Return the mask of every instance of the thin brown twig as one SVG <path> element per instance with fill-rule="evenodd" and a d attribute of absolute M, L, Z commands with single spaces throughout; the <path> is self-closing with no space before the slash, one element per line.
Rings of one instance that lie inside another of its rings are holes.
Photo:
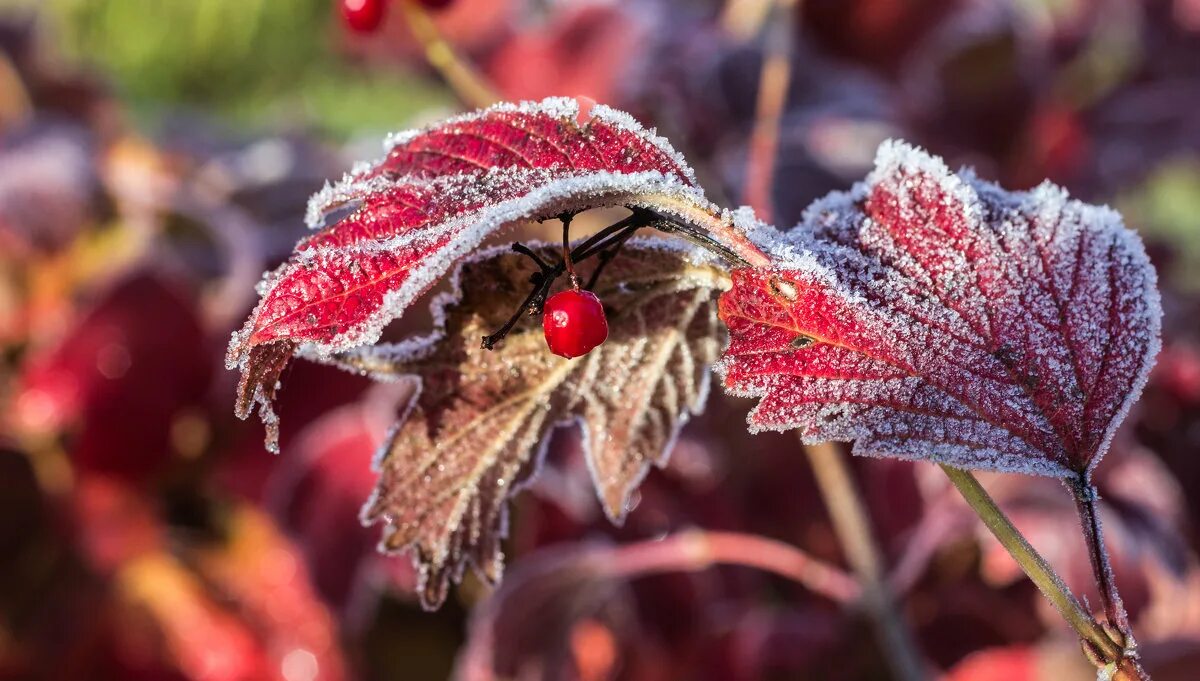
<path fill-rule="evenodd" d="M 460 100 L 472 107 L 482 108 L 497 102 L 499 98 L 490 84 L 470 63 L 459 55 L 441 33 L 426 10 L 415 0 L 400 0 L 399 4 L 411 33 L 423 49 L 427 62 L 436 69 Z"/>
<path fill-rule="evenodd" d="M 772 222 L 772 193 L 781 121 L 785 109 L 791 74 L 793 15 L 796 0 L 776 0 L 771 10 L 773 16 L 766 33 L 765 51 L 761 68 L 754 125 L 749 144 L 743 200 L 754 209 L 758 217 L 767 222 Z"/>
<path fill-rule="evenodd" d="M 862 592 L 855 580 L 844 572 L 815 558 L 798 548 L 780 541 L 744 533 L 695 530 L 685 530 L 661 540 L 645 541 L 613 548 L 605 562 L 607 575 L 625 579 L 666 572 L 703 570 L 718 564 L 752 567 L 786 578 L 839 603 L 853 602 Z"/>
<path fill-rule="evenodd" d="M 463 681 L 493 681 L 498 678 L 493 667 L 497 643 L 497 627 L 502 611 L 515 620 L 521 619 L 513 609 L 523 609 L 526 613 L 535 614 L 544 601 L 524 597 L 523 585 L 537 584 L 543 594 L 547 584 L 565 584 L 552 576 L 583 569 L 580 577 L 588 581 L 624 581 L 666 573 L 704 571 L 716 565 L 744 566 L 778 575 L 839 603 L 852 603 L 860 598 L 861 588 L 851 576 L 784 542 L 750 534 L 688 529 L 662 539 L 647 540 L 619 546 L 593 546 L 567 551 L 551 549 L 530 556 L 516 569 L 525 571 L 524 577 L 510 576 L 493 595 L 473 610 L 467 641 L 460 653 L 454 677 Z M 582 589 L 581 598 L 587 598 L 587 583 L 575 581 L 563 585 Z"/>
<path fill-rule="evenodd" d="M 899 613 L 895 599 L 885 580 L 882 561 L 870 527 L 866 511 L 843 454 L 831 443 L 804 446 L 839 541 L 862 587 L 862 603 L 876 626 L 880 642 L 896 676 L 905 681 L 920 681 L 928 676 L 907 624 Z"/>
<path fill-rule="evenodd" d="M 747 40 L 757 34 L 766 20 L 774 0 L 728 0 L 722 12 L 720 22 L 725 31 L 738 40 Z"/>

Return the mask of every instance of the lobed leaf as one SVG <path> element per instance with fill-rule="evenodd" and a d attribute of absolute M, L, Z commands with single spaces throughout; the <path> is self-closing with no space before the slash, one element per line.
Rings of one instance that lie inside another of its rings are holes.
<path fill-rule="evenodd" d="M 242 372 L 236 411 L 244 419 L 257 403 L 268 426 L 268 446 L 274 448 L 272 401 L 279 375 L 299 346 L 325 354 L 375 342 L 385 326 L 492 232 L 512 224 L 600 206 L 626 205 L 650 208 L 660 215 L 719 220 L 719 211 L 705 200 L 685 162 L 663 139 L 644 129 L 627 115 L 597 104 L 584 121 L 575 99 L 549 99 L 540 103 L 504 104 L 388 139 L 385 158 L 362 167 L 312 197 L 307 215 L 311 227 L 319 227 L 332 211 L 353 209 L 351 213 L 300 242 L 291 258 L 262 281 L 260 302 L 230 344 L 226 364 Z"/>
<path fill-rule="evenodd" d="M 709 368 L 719 355 L 722 339 L 716 308 L 716 292 L 729 284 L 727 272 L 687 251 L 658 240 L 634 240 L 608 265 L 596 291 L 609 308 L 611 334 L 605 343 L 584 357 L 568 361 L 547 351 L 538 316 L 524 317 L 494 352 L 480 349 L 480 338 L 502 325 L 528 294 L 532 260 L 508 251 L 488 250 L 466 261 L 455 275 L 464 285 L 457 300 L 443 298 L 434 305 L 441 329 L 431 336 L 338 355 L 338 364 L 383 377 L 411 374 L 420 378 L 420 391 L 378 458 L 379 483 L 363 512 L 364 523 L 385 523 L 383 551 L 412 548 L 419 571 L 422 604 L 432 609 L 444 601 L 450 581 L 458 581 L 469 563 L 489 582 L 498 581 L 503 564 L 500 542 L 506 531 L 507 500 L 533 477 L 550 432 L 557 426 L 577 421 L 582 427 L 586 457 L 602 505 L 613 522 L 623 520 L 631 493 L 653 463 L 662 467 L 681 424 L 701 409 L 707 393 Z M 542 255 L 551 258 L 557 248 L 545 247 Z M 592 262 L 580 265 L 585 278 Z"/>
<path fill-rule="evenodd" d="M 1026 472 L 1057 476 L 1087 475 L 1109 446 L 1114 431 L 1143 387 L 1159 346 L 1161 310 L 1154 271 L 1137 236 L 1124 227 L 1115 211 L 1070 200 L 1066 192 L 1048 182 L 1029 192 L 1008 192 L 967 172 L 954 175 L 941 161 L 903 143 L 889 142 L 880 149 L 873 174 L 847 194 L 835 193 L 811 206 L 802 224 L 781 237 L 771 251 L 776 267 L 734 271 L 732 290 L 721 297 L 721 317 L 730 327 L 731 343 L 718 367 L 730 392 L 762 398 L 748 419 L 753 429 L 799 429 L 805 441 L 856 440 L 855 453 L 941 461 L 963 467 Z"/>

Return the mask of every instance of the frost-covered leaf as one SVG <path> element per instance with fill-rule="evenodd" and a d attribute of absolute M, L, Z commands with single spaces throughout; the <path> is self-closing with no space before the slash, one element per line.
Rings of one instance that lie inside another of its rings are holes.
<path fill-rule="evenodd" d="M 533 476 L 548 434 L 557 425 L 578 421 L 583 427 L 586 456 L 599 497 L 610 519 L 621 521 L 627 509 L 630 495 L 652 464 L 663 465 L 681 423 L 700 410 L 706 397 L 710 366 L 719 356 L 722 341 L 715 296 L 729 281 L 723 269 L 695 259 L 693 253 L 657 240 L 633 240 L 606 268 L 595 291 L 609 308 L 610 332 L 607 342 L 584 357 L 568 361 L 547 351 L 539 317 L 525 317 L 494 352 L 480 349 L 480 338 L 501 326 L 526 297 L 534 267 L 530 258 L 506 251 L 487 251 L 467 261 L 456 275 L 462 283 L 461 299 L 436 303 L 443 330 L 429 337 L 339 355 L 337 362 L 383 377 L 412 374 L 421 378 L 420 393 L 378 460 L 379 484 L 363 513 L 363 521 L 386 523 L 382 548 L 391 552 L 411 547 L 421 573 L 420 595 L 427 608 L 442 603 L 451 580 L 457 581 L 469 562 L 489 581 L 498 580 L 502 569 L 501 539 L 505 533 L 506 501 Z M 552 258 L 555 248 L 546 247 L 543 256 Z"/>
<path fill-rule="evenodd" d="M 752 429 L 799 429 L 806 441 L 856 440 L 855 453 L 941 461 L 961 466 L 1062 476 L 1087 473 L 1108 447 L 1115 429 L 1142 388 L 1159 347 L 1161 309 L 1153 271 L 1141 243 L 1113 211 L 1070 200 L 1062 189 L 1046 183 L 1029 192 L 1007 192 L 966 172 L 955 176 L 938 160 L 898 142 L 881 147 L 873 174 L 847 194 L 834 194 L 812 205 L 803 222 L 774 246 L 775 269 L 740 269 L 733 274 L 733 289 L 721 298 L 721 313 L 733 338 L 720 367 L 727 387 L 735 393 L 763 398 L 750 417 Z"/>
<path fill-rule="evenodd" d="M 613 205 L 639 206 L 687 220 L 703 215 L 715 219 L 720 212 L 705 200 L 684 160 L 664 141 L 623 113 L 598 105 L 583 113 L 575 99 L 549 99 L 540 103 L 506 104 L 389 138 L 385 158 L 364 166 L 312 197 L 307 215 L 311 227 L 320 227 L 331 212 L 354 209 L 349 215 L 300 242 L 290 260 L 266 276 L 259 289 L 263 299 L 230 343 L 227 364 L 242 371 L 236 413 L 246 418 L 256 402 L 268 427 L 275 421 L 270 405 L 279 375 L 301 344 L 325 354 L 375 342 L 385 326 L 492 232 L 516 222 L 554 217 L 564 212 Z M 273 429 L 269 427 L 268 446 L 273 446 Z"/>

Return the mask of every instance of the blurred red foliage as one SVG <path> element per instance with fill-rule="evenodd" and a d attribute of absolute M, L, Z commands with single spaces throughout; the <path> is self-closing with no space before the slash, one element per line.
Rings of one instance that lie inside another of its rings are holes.
<path fill-rule="evenodd" d="M 845 559 L 794 436 L 745 433 L 747 402 L 716 396 L 683 433 L 666 470 L 650 473 L 624 526 L 612 527 L 598 507 L 574 431 L 557 433 L 538 483 L 516 503 L 507 546 L 511 570 L 494 595 L 469 579 L 437 614 L 419 611 L 410 562 L 374 553 L 375 532 L 359 526 L 358 512 L 375 480 L 370 461 L 411 384 L 370 388 L 361 377 L 301 362 L 288 370 L 280 397 L 282 457 L 263 451 L 260 431 L 231 417 L 232 377 L 220 355 L 262 269 L 280 263 L 301 234 L 306 197 L 350 166 L 342 150 L 304 134 L 231 134 L 172 110 L 163 126 L 142 128 L 111 82 L 44 56 L 40 27 L 4 16 L 0 28 L 0 424 L 0 677 L 4 679 L 178 681 L 465 678 L 698 679 L 879 679 L 890 673 L 868 623 L 859 613 L 776 576 L 738 566 L 604 579 L 601 558 L 615 545 L 650 541 L 691 528 L 743 532 L 783 540 L 836 565 Z M 863 175 L 880 140 L 897 135 L 1008 185 L 1029 186 L 1049 177 L 1090 202 L 1124 201 L 1167 163 L 1199 159 L 1200 29 L 1194 2 L 994 3 L 811 0 L 798 4 L 772 197 L 780 224 L 795 223 L 810 201 Z M 584 94 L 633 112 L 684 150 L 713 197 L 740 197 L 766 44 L 758 30 L 740 34 L 730 13 L 755 2 L 684 1 L 528 3 L 458 0 L 432 16 L 437 27 L 507 98 Z M 1200 656 L 1200 354 L 1200 306 L 1180 255 L 1197 233 L 1175 234 L 1142 217 L 1165 299 L 1165 349 L 1144 396 L 1096 474 L 1117 574 L 1147 666 L 1159 681 L 1191 679 Z M 1042 599 L 927 466 L 858 459 L 853 462 L 902 610 L 927 661 L 951 680 L 1091 678 L 1093 672 Z M 984 481 L 1017 524 L 1091 603 L 1089 568 L 1069 499 L 1055 480 L 994 476 Z M 437 80 L 397 10 L 376 35 L 339 35 L 347 54 Z M 287 161 L 265 178 L 248 171 L 263 141 Z M 405 319 L 404 334 L 428 324 Z"/>

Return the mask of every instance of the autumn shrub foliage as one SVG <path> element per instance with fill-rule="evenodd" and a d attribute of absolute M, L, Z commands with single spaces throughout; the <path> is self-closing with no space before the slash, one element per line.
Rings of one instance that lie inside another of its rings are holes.
<path fill-rule="evenodd" d="M 1102 673 L 1141 676 L 1133 633 L 1116 589 L 1095 510 L 1092 472 L 1145 383 L 1159 349 L 1162 311 L 1154 273 L 1140 240 L 1112 210 L 1079 202 L 1048 181 L 1028 191 L 1008 191 L 901 141 L 886 141 L 877 152 L 874 169 L 861 183 L 813 202 L 797 226 L 768 226 L 746 208 L 731 210 L 711 203 L 680 153 L 628 115 L 587 100 L 560 99 L 501 105 L 388 138 L 383 158 L 359 167 L 312 197 L 307 210 L 312 234 L 260 285 L 261 301 L 229 345 L 228 366 L 241 372 L 236 411 L 244 417 L 257 407 L 274 449 L 278 425 L 272 406 L 284 370 L 296 356 L 385 380 L 416 375 L 420 384 L 374 464 L 379 479 L 361 519 L 382 526 L 384 551 L 412 551 L 423 605 L 436 609 L 469 566 L 490 584 L 501 580 L 509 499 L 537 476 L 551 430 L 578 421 L 590 476 L 609 520 L 623 522 L 636 489 L 651 466 L 663 466 L 683 423 L 703 409 L 713 370 L 725 391 L 758 400 L 747 419 L 750 430 L 797 431 L 803 442 L 852 441 L 855 454 L 941 463 L 961 484 L 962 468 L 1062 478 L 1078 503 L 1104 607 L 1103 627 L 1088 618 L 1099 643 L 1082 633 L 1085 649 Z M 574 359 L 556 356 L 539 330 L 549 297 L 581 291 L 581 281 L 608 314 L 608 341 Z M 434 331 L 394 342 L 379 342 L 385 327 L 443 279 L 452 284 L 434 300 Z M 563 242 L 482 246 L 522 222 L 556 219 L 563 224 Z M 574 215 L 603 207 L 627 214 L 591 236 L 570 232 Z M 1080 609 L 1068 592 L 1038 583 L 1069 620 Z"/>
<path fill-rule="evenodd" d="M 0 680 L 191 681 L 728 681 L 917 679 L 1043 681 L 1109 678 L 1191 681 L 1200 662 L 1200 134 L 1200 13 L 1194 0 L 964 2 L 953 0 L 302 0 L 0 2 Z"/>

